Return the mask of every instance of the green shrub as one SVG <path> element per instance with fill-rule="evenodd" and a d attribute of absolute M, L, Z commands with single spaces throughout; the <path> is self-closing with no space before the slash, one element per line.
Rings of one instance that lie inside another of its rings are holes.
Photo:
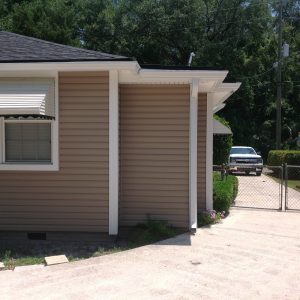
<path fill-rule="evenodd" d="M 289 165 L 300 165 L 300 150 L 271 150 L 268 155 L 268 159 L 267 161 L 269 166 L 280 166 L 285 163 L 286 163 Z"/>
<path fill-rule="evenodd" d="M 271 166 L 280 166 L 283 164 L 293 165 L 300 166 L 300 150 L 271 150 L 268 155 L 268 165 Z M 291 179 L 299 180 L 300 178 L 300 168 L 289 168 L 288 173 L 288 178 Z M 279 169 L 273 168 L 269 168 L 274 172 L 274 176 L 279 177 L 281 176 Z"/>
<path fill-rule="evenodd" d="M 232 135 L 214 135 L 213 138 L 213 164 L 216 165 L 220 165 L 228 162 L 229 153 L 232 146 Z M 213 117 L 224 125 L 230 128 L 228 122 L 224 119 L 216 115 Z"/>
<path fill-rule="evenodd" d="M 230 175 L 226 179 L 222 181 L 221 178 L 220 172 L 214 172 L 213 179 L 213 204 L 214 210 L 219 211 L 223 211 L 228 212 L 229 210 L 231 205 L 235 199 L 237 195 L 238 189 L 238 180 L 236 176 Z"/>

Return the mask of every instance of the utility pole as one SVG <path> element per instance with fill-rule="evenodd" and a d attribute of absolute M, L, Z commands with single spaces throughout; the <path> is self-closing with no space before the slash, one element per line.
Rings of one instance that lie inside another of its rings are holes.
<path fill-rule="evenodd" d="M 280 0 L 279 16 L 278 35 L 278 56 L 277 77 L 277 91 L 276 112 L 276 149 L 280 149 L 281 147 L 281 134 L 282 128 L 281 130 L 282 125 L 281 110 L 282 86 L 282 26 L 283 4 L 283 0 Z"/>

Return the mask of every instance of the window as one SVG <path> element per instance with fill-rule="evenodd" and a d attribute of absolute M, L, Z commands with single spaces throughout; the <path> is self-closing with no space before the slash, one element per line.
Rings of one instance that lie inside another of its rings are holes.
<path fill-rule="evenodd" d="M 23 122 L 19 121 L 15 123 L 9 123 L 5 122 L 5 162 L 38 163 L 51 163 L 51 122 L 42 123 L 38 122 L 30 123 L 32 122 Z"/>
<path fill-rule="evenodd" d="M 58 77 L 54 78 L 22 78 L 0 79 L 0 171 L 4 170 L 19 171 L 55 171 L 59 170 L 58 122 L 58 93 L 57 89 Z"/>

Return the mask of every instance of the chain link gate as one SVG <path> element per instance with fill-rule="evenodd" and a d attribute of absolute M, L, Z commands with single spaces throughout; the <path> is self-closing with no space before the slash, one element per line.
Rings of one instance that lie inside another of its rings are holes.
<path fill-rule="evenodd" d="M 300 166 L 290 165 L 285 164 L 287 165 L 284 165 L 284 174 L 285 196 L 285 209 L 288 210 L 299 210 L 300 212 Z"/>
<path fill-rule="evenodd" d="M 239 207 L 252 208 L 265 209 L 280 210 L 282 209 L 283 195 L 283 167 L 272 167 L 264 166 L 261 176 L 256 176 L 256 174 L 248 173 L 250 174 L 235 173 L 238 179 L 238 193 L 236 198 L 234 201 L 233 206 Z"/>
<path fill-rule="evenodd" d="M 282 166 L 264 166 L 262 172 L 259 176 L 253 172 L 236 172 L 232 173 L 238 178 L 238 192 L 232 206 L 237 207 L 262 209 L 281 210 L 300 210 L 300 166 L 288 165 L 286 164 Z M 223 165 L 224 166 L 214 166 L 214 171 L 221 172 L 223 178 L 226 180 L 225 173 L 229 174 L 227 167 Z"/>

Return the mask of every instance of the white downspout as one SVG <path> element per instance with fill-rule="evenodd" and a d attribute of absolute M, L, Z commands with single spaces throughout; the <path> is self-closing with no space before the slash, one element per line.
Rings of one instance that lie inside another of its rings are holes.
<path fill-rule="evenodd" d="M 197 142 L 198 120 L 198 99 L 199 83 L 199 79 L 193 79 L 191 84 L 190 103 L 190 115 L 189 138 L 189 206 L 190 228 L 192 230 L 197 230 L 197 151 Z"/>

